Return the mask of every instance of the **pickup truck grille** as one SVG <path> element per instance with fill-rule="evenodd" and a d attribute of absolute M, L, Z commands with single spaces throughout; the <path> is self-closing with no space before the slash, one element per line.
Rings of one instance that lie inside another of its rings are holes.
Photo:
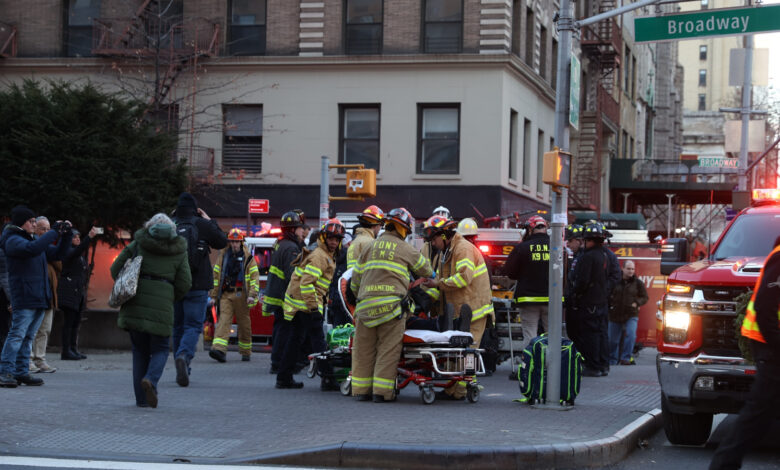
<path fill-rule="evenodd" d="M 747 291 L 747 287 L 696 287 L 702 291 L 705 300 L 710 301 L 733 301 L 738 296 Z"/>
<path fill-rule="evenodd" d="M 734 326 L 734 317 L 730 316 L 714 316 L 702 315 L 702 348 L 705 353 L 710 355 L 739 357 L 741 356 L 736 335 L 736 330 Z"/>

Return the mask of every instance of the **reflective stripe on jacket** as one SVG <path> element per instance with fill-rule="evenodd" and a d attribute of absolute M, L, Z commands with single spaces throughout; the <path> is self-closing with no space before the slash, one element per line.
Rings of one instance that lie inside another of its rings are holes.
<path fill-rule="evenodd" d="M 282 309 L 283 305 L 283 301 L 293 270 L 292 263 L 300 253 L 301 249 L 301 244 L 293 240 L 295 234 L 285 234 L 285 236 L 277 241 L 273 247 L 273 252 L 265 289 L 263 297 L 263 316 L 272 316 L 274 312 Z"/>
<path fill-rule="evenodd" d="M 373 231 L 364 227 L 358 227 L 355 232 L 355 237 L 348 248 L 347 255 L 347 269 L 355 268 L 362 254 L 371 247 L 375 239 Z"/>
<path fill-rule="evenodd" d="M 396 232 L 386 232 L 373 242 L 369 249 L 365 250 L 360 258 L 352 276 L 351 285 L 358 298 L 355 314 L 367 327 L 375 327 L 401 315 L 402 311 L 401 300 L 407 295 L 411 272 L 418 277 L 431 277 L 433 271 L 427 259 L 417 250 L 398 236 Z"/>
<path fill-rule="evenodd" d="M 441 267 L 437 277 L 439 278 L 439 290 L 445 294 L 447 303 L 451 303 L 455 309 L 455 314 L 459 316 L 462 304 L 468 304 L 472 311 L 472 322 L 479 320 L 488 315 L 494 316 L 494 310 L 492 302 L 492 291 L 486 265 L 478 248 L 456 232 L 451 242 L 448 252 L 443 259 Z"/>
<path fill-rule="evenodd" d="M 244 262 L 243 271 L 244 275 L 242 291 L 246 298 L 252 297 L 256 300 L 248 307 L 253 307 L 258 304 L 259 290 L 259 271 L 256 261 L 245 244 L 241 244 L 244 256 Z M 220 251 L 213 269 L 214 274 L 213 287 L 208 295 L 216 300 L 221 295 L 224 282 L 225 274 L 222 268 L 227 265 L 228 257 L 232 254 L 229 246 Z"/>
<path fill-rule="evenodd" d="M 312 251 L 305 249 L 292 265 L 294 269 L 283 302 L 284 318 L 291 321 L 298 311 L 318 311 L 324 314 L 324 303 L 335 269 L 334 253 L 329 252 L 324 242 L 317 240 L 317 248 Z"/>
<path fill-rule="evenodd" d="M 765 272 L 770 263 L 776 261 L 772 259 L 774 255 L 780 254 L 780 246 L 774 248 L 767 258 L 762 268 L 749 303 L 746 310 L 746 314 L 741 327 L 741 334 L 746 337 L 763 343 L 767 342 L 760 331 L 757 319 L 757 314 L 755 308 L 756 297 L 762 287 L 762 283 Z M 780 326 L 780 306 L 778 306 L 778 323 Z"/>

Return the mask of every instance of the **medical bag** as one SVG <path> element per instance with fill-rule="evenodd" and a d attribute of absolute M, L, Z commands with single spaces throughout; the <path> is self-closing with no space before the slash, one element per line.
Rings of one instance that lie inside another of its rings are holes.
<path fill-rule="evenodd" d="M 529 403 L 545 402 L 546 388 L 547 384 L 546 357 L 548 349 L 548 337 L 545 333 L 533 339 L 521 354 L 522 361 L 518 370 L 518 379 L 521 392 Z M 582 370 L 582 355 L 576 349 L 572 341 L 566 338 L 562 338 L 561 355 L 561 366 L 560 399 L 562 404 L 573 405 L 575 399 L 579 392 Z"/>

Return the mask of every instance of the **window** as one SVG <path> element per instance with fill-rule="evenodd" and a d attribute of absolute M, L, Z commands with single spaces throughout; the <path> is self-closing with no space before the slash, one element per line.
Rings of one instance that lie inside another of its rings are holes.
<path fill-rule="evenodd" d="M 705 111 L 706 109 L 706 95 L 704 94 L 699 94 L 698 97 L 698 110 L 701 111 Z"/>
<path fill-rule="evenodd" d="M 345 11 L 346 16 L 345 49 L 345 54 L 380 54 L 382 49 L 382 32 L 383 4 L 382 0 L 347 0 Z"/>
<path fill-rule="evenodd" d="M 540 193 L 544 190 L 543 176 L 543 165 L 545 148 L 544 141 L 544 132 L 540 129 L 538 130 L 537 147 L 537 192 Z"/>
<path fill-rule="evenodd" d="M 625 72 L 623 75 L 624 82 L 623 85 L 623 90 L 627 93 L 629 93 L 631 82 L 632 81 L 631 74 L 631 52 L 630 48 L 626 46 L 625 48 L 624 59 L 623 64 L 625 64 L 624 69 L 625 67 Z"/>
<path fill-rule="evenodd" d="M 417 173 L 428 174 L 459 174 L 460 105 L 456 104 L 420 104 L 418 108 L 418 146 Z"/>
<path fill-rule="evenodd" d="M 557 78 L 558 56 L 559 52 L 558 51 L 558 41 L 553 38 L 552 43 L 552 52 L 551 75 L 551 85 L 554 90 L 558 89 L 557 88 Z"/>
<path fill-rule="evenodd" d="M 242 170 L 248 173 L 262 173 L 262 167 L 263 109 L 261 105 L 223 105 L 224 127 L 222 157 L 222 170 Z"/>
<path fill-rule="evenodd" d="M 629 151 L 628 158 L 634 158 L 634 146 L 635 144 L 634 139 L 635 138 L 631 137 L 629 139 Z"/>
<path fill-rule="evenodd" d="M 69 57 L 83 57 L 92 56 L 92 21 L 100 16 L 101 0 L 68 0 L 67 5 L 65 39 L 65 54 Z"/>
<path fill-rule="evenodd" d="M 699 59 L 702 60 L 707 60 L 707 46 L 705 45 L 701 45 L 699 49 Z"/>
<path fill-rule="evenodd" d="M 628 135 L 627 133 L 624 129 L 622 132 L 622 158 L 625 159 L 627 158 L 628 148 Z"/>
<path fill-rule="evenodd" d="M 702 87 L 707 85 L 707 73 L 706 69 L 700 69 L 699 72 L 698 86 Z"/>
<path fill-rule="evenodd" d="M 508 175 L 510 179 L 517 180 L 518 135 L 517 137 L 518 113 L 513 108 L 510 112 L 510 124 L 509 141 L 509 170 Z"/>
<path fill-rule="evenodd" d="M 231 20 L 229 28 L 228 49 L 230 55 L 264 55 L 266 51 L 266 0 L 231 0 L 230 5 L 230 16 Z"/>
<path fill-rule="evenodd" d="M 530 186 L 531 160 L 531 121 L 527 119 L 524 119 L 523 148 L 523 167 L 522 184 L 525 186 Z"/>
<path fill-rule="evenodd" d="M 632 99 L 636 98 L 635 97 L 636 82 L 637 68 L 637 62 L 636 57 L 632 57 L 631 66 L 631 81 L 629 85 L 629 94 Z"/>
<path fill-rule="evenodd" d="M 541 77 L 547 77 L 547 38 L 547 29 L 541 25 L 540 30 L 540 54 L 539 73 Z"/>
<path fill-rule="evenodd" d="M 521 25 L 522 7 L 521 9 L 522 1 L 520 0 L 513 0 L 512 9 L 512 29 L 511 50 L 515 55 L 520 56 L 521 54 L 521 40 L 522 34 Z"/>
<path fill-rule="evenodd" d="M 533 9 L 527 8 L 526 12 L 525 35 L 525 62 L 533 67 L 534 61 L 535 33 L 535 21 Z"/>
<path fill-rule="evenodd" d="M 462 25 L 463 21 L 462 6 L 462 0 L 426 0 L 424 4 L 424 52 L 433 53 L 454 53 L 461 52 L 462 46 Z"/>
<path fill-rule="evenodd" d="M 380 113 L 380 105 L 376 104 L 368 105 L 340 105 L 339 164 L 364 164 L 366 168 L 372 168 L 379 171 Z M 343 173 L 344 169 L 338 170 Z"/>

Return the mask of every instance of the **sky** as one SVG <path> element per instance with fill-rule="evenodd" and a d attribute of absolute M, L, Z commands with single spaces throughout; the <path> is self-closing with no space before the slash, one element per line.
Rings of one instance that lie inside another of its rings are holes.
<path fill-rule="evenodd" d="M 754 37 L 754 47 L 759 48 L 765 48 L 769 49 L 769 84 L 773 86 L 775 90 L 780 90 L 780 32 L 771 33 L 757 34 Z M 761 3 L 765 5 L 776 4 L 780 4 L 780 0 L 765 0 Z"/>

